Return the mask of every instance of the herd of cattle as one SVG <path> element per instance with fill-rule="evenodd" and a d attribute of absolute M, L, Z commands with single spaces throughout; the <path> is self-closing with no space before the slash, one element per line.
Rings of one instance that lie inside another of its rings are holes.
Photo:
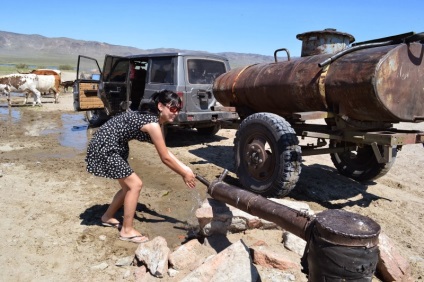
<path fill-rule="evenodd" d="M 73 86 L 74 81 L 61 81 L 61 75 L 60 71 L 42 69 L 38 69 L 28 73 L 19 73 L 0 76 L 0 92 L 8 96 L 8 106 L 12 105 L 10 97 L 12 92 L 21 93 L 25 94 L 24 104 L 26 104 L 29 95 L 32 94 L 34 98 L 33 105 L 41 105 L 41 95 L 46 94 L 53 93 L 55 103 L 59 102 L 60 87 L 63 87 L 64 91 L 66 92 L 68 88 Z"/>

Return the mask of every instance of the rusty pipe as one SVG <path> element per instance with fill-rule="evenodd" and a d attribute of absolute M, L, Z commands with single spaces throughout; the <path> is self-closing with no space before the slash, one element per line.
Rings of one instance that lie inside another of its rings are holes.
<path fill-rule="evenodd" d="M 235 207 L 250 214 L 272 222 L 283 228 L 293 234 L 307 241 L 307 231 L 308 227 L 314 218 L 305 211 L 299 211 L 272 201 L 253 193 L 228 184 L 222 181 L 227 173 L 227 170 L 225 170 L 218 179 L 213 181 L 208 185 L 208 181 L 199 175 L 195 175 L 197 179 L 208 187 L 208 194 L 213 198 Z"/>

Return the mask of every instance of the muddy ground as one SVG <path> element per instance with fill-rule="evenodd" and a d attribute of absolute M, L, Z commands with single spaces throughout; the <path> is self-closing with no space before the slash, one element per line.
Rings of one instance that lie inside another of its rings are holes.
<path fill-rule="evenodd" d="M 52 99 L 44 97 L 42 107 L 23 106 L 16 104 L 9 109 L 4 96 L 0 96 L 0 211 L 2 215 L 0 238 L 0 281 L 109 281 L 132 280 L 124 277 L 127 270 L 113 265 L 118 258 L 134 255 L 137 245 L 120 241 L 116 229 L 101 227 L 99 219 L 119 186 L 114 181 L 93 176 L 85 171 L 84 159 L 86 146 L 95 129 L 88 129 L 83 114 L 74 112 L 72 106 L 72 93 L 64 93 L 59 104 L 54 104 Z M 420 145 L 410 145 L 403 148 L 390 172 L 374 182 L 364 185 L 339 175 L 332 164 L 329 155 L 304 157 L 301 176 L 296 188 L 289 194 L 288 199 L 307 203 L 316 212 L 327 209 L 340 208 L 370 217 L 380 224 L 383 231 L 392 239 L 402 255 L 409 261 L 415 281 L 422 281 L 424 270 L 424 233 L 423 217 L 424 191 L 423 186 L 424 148 Z M 206 189 L 200 182 L 194 190 L 187 189 L 180 177 L 168 169 L 160 162 L 152 145 L 136 142 L 131 144 L 130 164 L 143 179 L 144 186 L 139 202 L 135 223 L 136 228 L 152 237 L 163 236 L 171 249 L 180 245 L 191 235 L 196 224 L 194 212 L 206 195 Z M 233 172 L 232 147 L 235 130 L 223 129 L 213 138 L 199 137 L 194 130 L 182 133 L 168 133 L 167 144 L 173 153 L 196 172 L 210 180 L 218 176 L 225 168 L 230 170 L 228 181 L 238 183 Z M 255 231 L 228 236 L 232 242 L 241 238 L 249 243 L 258 240 L 278 244 L 281 234 L 274 231 Z M 293 270 L 297 281 L 307 281 L 298 270 Z M 105 261 L 110 266 L 103 270 L 92 269 Z M 424 129 L 424 125 L 412 125 L 402 124 L 404 128 Z M 20 103 L 22 97 L 16 96 L 13 103 Z M 164 278 L 153 281 L 168 281 Z"/>

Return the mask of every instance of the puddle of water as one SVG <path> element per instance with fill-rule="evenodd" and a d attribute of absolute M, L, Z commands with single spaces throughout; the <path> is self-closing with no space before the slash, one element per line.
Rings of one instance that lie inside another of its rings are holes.
<path fill-rule="evenodd" d="M 81 151 L 86 150 L 88 142 L 92 135 L 94 130 L 89 128 L 85 121 L 83 121 L 83 116 L 79 113 L 75 114 L 62 114 L 61 118 L 62 122 L 62 128 L 59 129 L 60 131 L 59 141 L 61 145 L 67 147 L 71 147 Z"/>
<path fill-rule="evenodd" d="M 16 123 L 20 120 L 21 116 L 21 115 L 20 111 L 7 106 L 6 104 L 6 107 L 0 107 L 0 121 L 3 122 L 9 122 Z"/>

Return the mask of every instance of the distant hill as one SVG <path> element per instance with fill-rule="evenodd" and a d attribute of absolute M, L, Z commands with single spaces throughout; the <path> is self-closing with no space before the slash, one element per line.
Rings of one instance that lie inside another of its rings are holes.
<path fill-rule="evenodd" d="M 126 46 L 114 45 L 102 42 L 77 40 L 64 37 L 51 38 L 36 34 L 28 35 L 15 33 L 4 31 L 0 31 L 0 64 L 24 64 L 40 66 L 51 66 L 68 65 L 76 67 L 78 54 L 96 58 L 102 64 L 105 54 L 119 55 L 123 56 L 150 53 L 173 52 L 190 51 L 171 48 L 145 49 L 140 49 Z M 217 53 L 228 58 L 232 68 L 257 63 L 268 63 L 274 61 L 274 57 L 255 54 L 250 54 L 231 52 Z"/>

